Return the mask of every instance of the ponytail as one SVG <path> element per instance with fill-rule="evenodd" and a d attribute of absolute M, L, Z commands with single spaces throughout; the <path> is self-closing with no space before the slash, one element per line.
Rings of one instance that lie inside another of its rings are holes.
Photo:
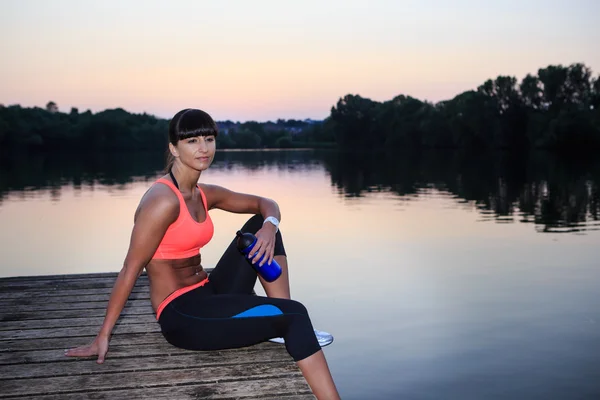
<path fill-rule="evenodd" d="M 170 151 L 170 150 L 167 146 L 166 157 L 166 162 L 165 166 L 164 173 L 169 173 L 175 161 L 175 158 Z"/>

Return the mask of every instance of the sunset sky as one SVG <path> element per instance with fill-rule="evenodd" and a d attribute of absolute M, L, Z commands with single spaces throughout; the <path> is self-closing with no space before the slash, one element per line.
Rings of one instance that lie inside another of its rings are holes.
<path fill-rule="evenodd" d="M 463 91 L 475 88 L 485 80 L 499 75 L 524 76 L 550 64 L 586 63 L 597 76 L 600 72 L 600 31 L 597 20 L 600 15 L 600 2 L 592 0 L 549 1 L 527 0 L 482 1 L 454 0 L 287 1 L 263 0 L 244 1 L 148 0 L 0 0 L 0 103 L 5 105 L 44 106 L 51 99 L 66 113 L 73 107 L 94 112 L 119 107 L 131 112 L 147 112 L 168 119 L 181 108 L 194 107 L 206 110 L 219 120 L 273 120 L 278 118 L 323 119 L 341 96 L 350 93 L 381 101 L 403 94 L 434 102 L 450 98 Z"/>

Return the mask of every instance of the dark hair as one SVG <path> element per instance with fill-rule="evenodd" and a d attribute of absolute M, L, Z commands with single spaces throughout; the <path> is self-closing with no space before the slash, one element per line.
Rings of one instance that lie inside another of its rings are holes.
<path fill-rule="evenodd" d="M 209 114 L 199 109 L 184 109 L 175 114 L 169 124 L 168 140 L 171 144 L 176 145 L 178 141 L 197 136 L 218 136 L 218 128 L 215 122 Z M 174 158 L 167 147 L 167 159 L 165 171 L 168 172 L 173 164 Z"/>

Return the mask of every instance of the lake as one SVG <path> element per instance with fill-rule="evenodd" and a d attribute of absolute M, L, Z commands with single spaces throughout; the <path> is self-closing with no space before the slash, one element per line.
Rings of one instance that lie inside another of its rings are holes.
<path fill-rule="evenodd" d="M 290 151 L 219 151 L 211 168 L 201 176 L 201 181 L 276 199 L 282 211 L 281 227 L 290 265 L 292 297 L 306 304 L 316 329 L 332 332 L 336 341 L 324 350 L 343 399 L 600 399 L 600 162 L 557 159 L 545 153 L 517 156 L 497 153 L 476 155 L 447 152 L 353 154 L 330 151 Z M 137 203 L 150 184 L 162 174 L 162 153 L 88 155 L 14 155 L 0 160 L 0 277 L 119 271 L 127 249 Z M 212 267 L 247 216 L 210 211 L 215 224 L 215 237 L 202 251 L 204 267 Z"/>

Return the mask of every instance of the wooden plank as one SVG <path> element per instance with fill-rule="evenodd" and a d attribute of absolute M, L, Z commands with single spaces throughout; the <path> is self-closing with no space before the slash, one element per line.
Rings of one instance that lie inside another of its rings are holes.
<path fill-rule="evenodd" d="M 92 284 L 96 283 L 113 284 L 117 278 L 117 274 L 113 276 L 89 277 L 74 278 L 55 276 L 39 277 L 35 277 L 35 279 L 11 280 L 0 279 L 0 289 L 9 288 L 24 285 L 41 287 L 42 286 L 59 286 L 73 284 Z M 136 283 L 143 284 L 147 284 L 148 280 L 148 277 L 144 275 L 139 277 L 136 281 Z"/>
<path fill-rule="evenodd" d="M 304 381 L 295 379 L 268 378 L 267 379 L 200 384 L 196 383 L 187 385 L 128 389 L 112 388 L 96 392 L 31 395 L 27 399 L 36 400 L 108 400 L 121 399 L 136 400 L 140 399 L 167 400 L 230 399 L 249 399 L 314 400 L 315 398 Z"/>
<path fill-rule="evenodd" d="M 1 331 L 4 322 L 14 321 L 41 320 L 79 318 L 84 315 L 89 318 L 104 317 L 106 307 L 85 310 L 83 311 L 79 309 L 69 310 L 57 310 L 50 312 L 38 310 L 26 311 L 22 311 L 18 313 L 13 313 L 0 315 L 0 322 L 3 322 L 0 326 Z M 121 316 L 144 315 L 155 315 L 151 307 L 151 306 L 145 307 L 132 307 L 126 308 L 122 311 Z"/>
<path fill-rule="evenodd" d="M 75 327 L 90 326 L 96 326 L 99 330 L 104 320 L 104 312 L 102 312 L 102 316 L 92 317 L 88 317 L 86 312 L 86 317 L 72 318 L 36 319 L 38 320 L 3 321 L 0 325 L 0 331 L 7 330 L 20 330 L 31 329 Z M 152 313 L 143 313 L 139 314 L 134 314 L 122 315 L 118 322 L 122 324 L 139 323 L 149 323 L 156 322 L 156 316 Z"/>
<path fill-rule="evenodd" d="M 68 344 L 62 348 L 48 350 L 12 351 L 0 353 L 0 365 L 12 365 L 28 363 L 67 362 L 72 362 L 79 359 L 64 356 L 64 349 L 90 343 L 94 339 L 91 337 L 82 342 Z M 190 353 L 189 350 L 182 349 L 171 345 L 164 339 L 158 342 L 147 344 L 139 344 L 133 345 L 129 343 L 116 344 L 111 340 L 107 359 L 116 359 L 134 357 L 144 357 Z M 282 350 L 286 354 L 285 347 L 276 343 L 265 342 L 251 347 L 258 350 L 263 349 L 269 349 Z M 220 350 L 223 351 L 240 351 L 240 349 Z"/>
<path fill-rule="evenodd" d="M 74 274 L 58 275 L 50 275 L 30 277 L 8 277 L 0 279 L 0 290 L 23 286 L 24 285 L 28 287 L 55 286 L 74 284 L 93 284 L 99 282 L 113 284 L 118 275 L 118 272 L 110 272 L 106 273 Z M 148 281 L 147 275 L 144 271 L 137 280 L 136 283 L 142 285 L 147 285 Z M 204 268 L 209 275 L 214 268 Z"/>
<path fill-rule="evenodd" d="M 26 276 L 18 276 L 1 278 L 0 283 L 9 282 L 17 282 L 37 280 L 55 280 L 78 279 L 85 279 L 102 278 L 111 277 L 116 278 L 119 272 L 102 272 L 100 273 L 93 273 L 71 274 L 46 275 Z M 146 276 L 145 272 L 140 276 Z"/>
<path fill-rule="evenodd" d="M 95 294 L 88 291 L 82 291 L 82 293 L 74 295 L 70 293 L 64 294 L 60 296 L 53 295 L 49 296 L 40 295 L 34 296 L 4 297 L 0 299 L 0 310 L 9 307 L 17 305 L 35 305 L 41 303 L 47 304 L 50 303 L 64 304 L 86 302 L 108 302 L 110 295 L 110 291 L 102 290 L 102 292 Z M 133 292 L 129 297 L 130 300 L 136 299 L 140 300 L 145 299 L 150 299 L 149 291 L 144 291 L 142 292 Z"/>
<path fill-rule="evenodd" d="M 98 326 L 88 327 L 62 328 L 41 329 L 23 330 L 0 331 L 0 340 L 23 339 L 48 338 L 55 337 L 71 337 L 96 335 L 98 331 Z M 120 324 L 118 322 L 113 331 L 113 334 L 132 333 L 159 332 L 160 330 L 158 323 L 146 324 Z"/>
<path fill-rule="evenodd" d="M 2 380 L 32 378 L 68 376 L 73 375 L 75 368 L 78 375 L 114 372 L 129 372 L 186 368 L 190 366 L 201 367 L 219 365 L 228 365 L 282 361 L 292 361 L 291 357 L 275 345 L 264 347 L 258 347 L 254 346 L 234 351 L 210 351 L 204 352 L 182 351 L 171 346 L 165 352 L 165 346 L 153 347 L 147 344 L 141 352 L 126 353 L 132 349 L 125 349 L 116 357 L 111 350 L 104 364 L 98 365 L 95 357 L 86 359 L 65 357 L 61 354 L 62 360 L 51 359 L 47 362 L 24 363 L 7 365 L 0 365 L 0 386 Z M 73 363 L 78 363 L 74 367 Z"/>
<path fill-rule="evenodd" d="M 0 294 L 21 291 L 28 291 L 34 294 L 38 292 L 59 292 L 63 290 L 74 289 L 101 288 L 110 289 L 114 286 L 115 280 L 113 279 L 102 279 L 98 280 L 84 281 L 86 280 L 55 281 L 25 282 L 18 282 L 0 287 Z M 139 279 L 135 285 L 140 287 L 147 285 L 146 281 L 141 283 Z"/>
<path fill-rule="evenodd" d="M 106 358 L 113 360 L 130 357 L 144 357 L 165 355 L 182 354 L 188 351 L 172 346 L 163 339 L 163 343 L 159 343 L 131 346 L 127 344 L 119 345 L 111 344 Z M 66 357 L 64 354 L 64 349 L 53 349 L 51 350 L 17 351 L 6 352 L 0 353 L 0 365 L 12 365 L 28 363 L 71 362 L 78 360 L 77 358 Z M 84 344 L 90 343 L 93 337 L 83 343 Z M 77 345 L 69 345 L 65 347 L 77 347 Z"/>
<path fill-rule="evenodd" d="M 41 299 L 52 298 L 75 298 L 78 296 L 100 294 L 110 295 L 110 289 L 104 288 L 88 288 L 84 289 L 67 289 L 48 292 L 49 291 L 19 291 L 2 293 L 0 290 L 0 299 L 6 300 L 21 299 L 28 298 L 34 296 Z M 147 294 L 149 298 L 149 286 L 141 286 L 139 287 L 134 287 L 131 293 Z"/>
<path fill-rule="evenodd" d="M 277 378 L 284 379 L 297 377 L 301 374 L 297 366 L 291 362 L 273 362 L 230 365 L 226 366 L 214 365 L 207 367 L 192 367 L 153 371 L 120 372 L 85 375 L 77 375 L 77 384 L 74 384 L 72 376 L 66 376 L 46 378 L 33 378 L 22 380 L 18 379 L 2 381 L 2 392 L 0 392 L 0 398 L 19 396 L 30 396 L 35 394 L 46 393 L 58 394 L 81 391 L 102 391 L 117 388 L 125 389 L 148 388 L 163 385 L 168 375 L 168 385 L 202 384 L 213 384 L 207 387 L 215 389 L 214 383 L 254 379 Z M 77 374 L 77 363 L 72 363 L 71 375 Z"/>
<path fill-rule="evenodd" d="M 50 350 L 71 348 L 76 347 L 90 343 L 95 336 L 95 334 L 87 336 L 28 339 L 17 339 L 4 341 L 0 341 L 0 352 L 13 351 Z M 165 339 L 160 332 L 155 332 L 151 333 L 142 333 L 122 334 L 111 337 L 111 346 L 118 345 L 125 345 L 136 346 L 144 344 L 164 343 Z"/>
<path fill-rule="evenodd" d="M 115 271 L 113 272 L 87 273 L 75 274 L 69 274 L 25 276 L 5 277 L 0 279 L 0 286 L 2 283 L 19 282 L 28 282 L 34 280 L 74 280 L 79 279 L 88 280 L 98 278 L 117 278 L 119 271 Z M 140 278 L 146 278 L 148 273 L 144 270 L 140 276 Z M 207 273 L 211 273 L 214 268 L 210 267 L 211 268 L 203 268 Z"/>
<path fill-rule="evenodd" d="M 69 303 L 68 308 L 71 309 L 78 309 L 82 310 L 91 309 L 106 309 L 107 302 L 84 302 L 82 303 Z M 42 311 L 53 311 L 62 310 L 66 307 L 58 303 L 51 303 L 49 304 L 39 304 L 35 305 L 35 309 Z M 140 300 L 135 299 L 126 301 L 125 307 L 144 307 L 151 308 L 150 301 L 146 299 Z M 31 306 L 26 305 L 24 306 L 17 306 L 11 307 L 10 312 L 14 313 L 18 313 L 22 311 L 26 311 L 31 309 Z"/>
<path fill-rule="evenodd" d="M 57 301 L 51 302 L 46 302 L 42 300 L 31 300 L 24 304 L 19 303 L 0 308 L 0 316 L 10 313 L 25 311 L 33 309 L 48 311 L 71 309 L 89 309 L 106 308 L 108 301 L 92 301 L 70 302 L 66 303 Z M 139 299 L 138 297 L 134 299 L 129 299 L 125 305 L 125 307 L 131 306 L 136 307 L 150 305 L 150 299 L 146 298 Z"/>

